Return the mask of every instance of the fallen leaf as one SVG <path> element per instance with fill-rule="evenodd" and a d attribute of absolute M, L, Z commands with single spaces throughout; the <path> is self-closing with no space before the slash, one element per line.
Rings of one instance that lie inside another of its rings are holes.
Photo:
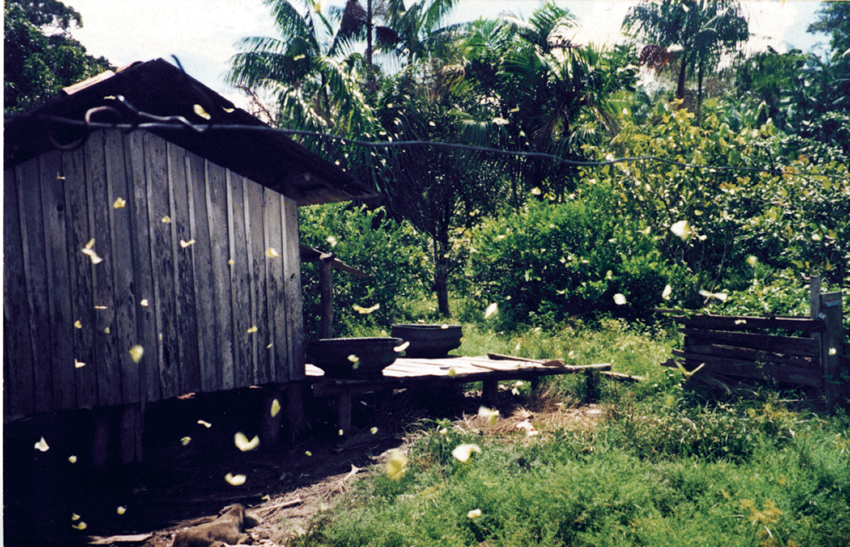
<path fill-rule="evenodd" d="M 74 362 L 75 368 L 81 368 L 85 366 L 86 364 L 87 363 L 77 361 L 75 357 Z"/>
<path fill-rule="evenodd" d="M 118 506 L 116 512 L 117 510 L 117 514 L 121 515 L 125 514 L 126 510 L 126 507 L 122 506 Z"/>
<path fill-rule="evenodd" d="M 470 510 L 467 514 L 467 518 L 471 519 L 475 519 L 481 517 L 483 512 L 479 509 L 473 509 L 475 510 Z"/>
<path fill-rule="evenodd" d="M 269 247 L 265 252 L 266 256 L 270 258 L 276 258 L 281 256 L 279 252 L 275 249 L 271 247 Z"/>
<path fill-rule="evenodd" d="M 275 417 L 280 411 L 281 410 L 281 406 L 277 398 L 275 398 L 272 402 L 270 412 L 271 417 Z"/>
<path fill-rule="evenodd" d="M 184 446 L 188 445 L 191 441 L 191 437 L 187 436 L 181 438 L 181 444 Z"/>
<path fill-rule="evenodd" d="M 69 456 L 68 460 L 71 464 L 75 464 L 77 461 L 77 457 L 76 455 L 73 455 Z"/>
<path fill-rule="evenodd" d="M 190 241 L 185 241 L 181 239 L 180 244 L 182 248 L 186 248 L 196 243 L 197 242 L 193 239 L 189 240 Z"/>
<path fill-rule="evenodd" d="M 312 452 L 309 451 L 305 451 L 305 455 L 309 457 L 312 456 Z"/>
<path fill-rule="evenodd" d="M 687 240 L 693 235 L 693 231 L 689 224 L 688 220 L 683 220 L 675 223 L 670 227 L 670 231 L 679 238 L 683 240 Z"/>
<path fill-rule="evenodd" d="M 378 431 L 378 428 L 376 427 L 372 427 L 370 430 L 371 434 L 375 435 Z"/>
<path fill-rule="evenodd" d="M 74 327 L 78 329 L 82 329 L 82 324 L 80 320 L 78 320 L 74 322 Z"/>
<path fill-rule="evenodd" d="M 257 326 L 253 326 L 248 329 L 247 328 L 247 333 L 255 333 L 258 331 L 258 327 Z"/>
<path fill-rule="evenodd" d="M 488 319 L 492 316 L 498 311 L 498 307 L 497 303 L 492 303 L 485 309 L 484 320 Z"/>
<path fill-rule="evenodd" d="M 662 293 L 662 298 L 665 300 L 669 300 L 670 297 L 672 293 L 672 288 L 669 284 L 667 285 L 666 285 Z"/>
<path fill-rule="evenodd" d="M 478 413 L 479 417 L 485 418 L 491 426 L 495 425 L 498 420 L 500 414 L 498 410 L 494 410 L 484 406 L 480 406 Z"/>
<path fill-rule="evenodd" d="M 404 342 L 398 346 L 393 347 L 394 352 L 398 353 L 402 352 L 409 347 L 410 343 L 409 341 Z"/>
<path fill-rule="evenodd" d="M 166 215 L 161 218 L 161 222 L 164 223 L 170 223 L 172 222 L 171 218 L 167 215 Z"/>
<path fill-rule="evenodd" d="M 627 303 L 626 298 L 623 294 L 619 293 L 618 293 L 614 295 L 614 300 L 615 304 L 620 305 L 624 305 Z"/>
<path fill-rule="evenodd" d="M 140 301 L 140 305 L 144 307 L 148 307 L 149 306 L 149 302 L 148 299 L 143 299 Z"/>
<path fill-rule="evenodd" d="M 87 526 L 85 522 L 81 521 L 77 524 L 72 525 L 72 527 L 79 530 L 83 530 L 87 528 Z"/>
<path fill-rule="evenodd" d="M 446 374 L 450 377 L 454 377 L 458 374 L 457 373 L 454 367 L 450 367 L 448 373 Z"/>
<path fill-rule="evenodd" d="M 119 197 L 120 198 L 117 198 L 113 204 L 113 208 L 116 209 L 120 209 L 125 207 L 127 202 L 123 199 Z"/>
<path fill-rule="evenodd" d="M 203 420 L 198 420 L 197 423 L 207 428 L 210 428 L 212 424 Z"/>

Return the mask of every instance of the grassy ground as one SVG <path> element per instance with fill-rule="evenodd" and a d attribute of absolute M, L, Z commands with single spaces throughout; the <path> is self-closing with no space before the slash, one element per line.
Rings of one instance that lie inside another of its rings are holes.
<path fill-rule="evenodd" d="M 680 373 L 657 366 L 668 357 L 672 341 L 657 332 L 633 333 L 617 322 L 608 322 L 593 330 L 575 327 L 547 333 L 540 330 L 505 336 L 464 325 L 464 354 L 505 353 L 529 357 L 561 358 L 574 363 L 611 362 L 615 370 L 647 377 L 635 386 L 604 380 L 599 405 L 582 405 L 587 394 L 582 377 L 559 377 L 544 384 L 540 392 L 529 394 L 527 384 L 517 388 L 527 396 L 525 407 L 499 418 L 468 416 L 458 421 L 425 421 L 411 433 L 406 450 L 388 456 L 314 519 L 307 533 L 294 541 L 296 545 L 489 545 L 633 545 L 850 546 L 850 420 L 845 414 L 821 415 L 789 402 L 788 395 L 766 389 L 747 399 L 721 400 L 682 384 Z M 475 445 L 468 460 L 461 462 L 453 452 L 461 445 Z"/>

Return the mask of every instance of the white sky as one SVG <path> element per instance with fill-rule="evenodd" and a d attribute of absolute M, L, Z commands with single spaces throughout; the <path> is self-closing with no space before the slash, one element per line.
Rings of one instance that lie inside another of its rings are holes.
<path fill-rule="evenodd" d="M 84 26 L 73 33 L 92 55 L 104 56 L 117 66 L 161 57 L 170 60 L 172 54 L 177 56 L 188 73 L 238 104 L 242 103 L 239 92 L 224 85 L 224 75 L 229 67 L 228 60 L 237 51 L 236 42 L 244 36 L 276 36 L 269 10 L 261 0 L 64 0 L 82 14 Z M 747 47 L 751 49 L 764 49 L 768 43 L 781 52 L 793 46 L 810 51 L 816 43 L 827 44 L 827 37 L 808 34 L 805 30 L 815 17 L 820 2 L 808 1 L 763 1 L 749 0 L 741 3 L 750 22 L 750 32 L 754 35 Z M 595 0 L 559 0 L 557 4 L 569 8 L 578 18 L 580 27 L 574 41 L 579 43 L 600 42 L 616 42 L 624 14 L 634 2 L 626 0 L 605 1 Z M 526 18 L 541 4 L 538 0 L 461 0 L 450 20 L 456 22 L 473 20 L 483 16 L 492 18 L 509 11 Z M 325 0 L 325 4 L 342 4 L 344 0 Z"/>

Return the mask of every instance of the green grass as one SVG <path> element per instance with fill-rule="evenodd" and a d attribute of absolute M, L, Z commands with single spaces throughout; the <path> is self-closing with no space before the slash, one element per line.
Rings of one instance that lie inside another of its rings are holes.
<path fill-rule="evenodd" d="M 720 400 L 682 386 L 679 373 L 659 366 L 674 342 L 657 333 L 635 333 L 615 322 L 603 322 L 600 329 L 566 327 L 554 332 L 530 330 L 509 335 L 492 333 L 479 326 L 465 325 L 462 353 L 480 355 L 489 351 L 531 357 L 561 358 L 573 363 L 612 362 L 616 370 L 645 376 L 649 379 L 634 386 L 603 380 L 600 419 L 592 426 L 534 414 L 539 436 L 528 437 L 503 418 L 493 426 L 477 420 L 426 422 L 411 436 L 406 473 L 394 481 L 381 463 L 314 520 L 306 534 L 294 540 L 294 545 L 345 546 L 487 545 L 492 546 L 548 545 L 591 546 L 609 545 L 846 546 L 850 544 L 850 419 L 844 414 L 826 416 L 787 406 L 778 394 L 766 389 L 749 400 Z M 583 396 L 581 379 L 562 377 L 551 382 L 547 394 L 568 401 L 566 407 Z M 464 464 L 450 454 L 455 447 L 472 442 L 482 449 Z M 468 518 L 473 510 L 480 510 L 481 517 Z"/>

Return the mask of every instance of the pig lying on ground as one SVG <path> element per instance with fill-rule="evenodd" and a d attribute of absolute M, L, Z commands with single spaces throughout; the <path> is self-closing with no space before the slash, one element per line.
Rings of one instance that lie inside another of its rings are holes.
<path fill-rule="evenodd" d="M 250 543 L 251 539 L 245 530 L 259 524 L 258 518 L 246 512 L 242 505 L 237 504 L 229 507 L 226 511 L 213 521 L 193 526 L 179 532 L 175 535 L 172 547 L 219 547 L 223 545 L 234 545 Z"/>

